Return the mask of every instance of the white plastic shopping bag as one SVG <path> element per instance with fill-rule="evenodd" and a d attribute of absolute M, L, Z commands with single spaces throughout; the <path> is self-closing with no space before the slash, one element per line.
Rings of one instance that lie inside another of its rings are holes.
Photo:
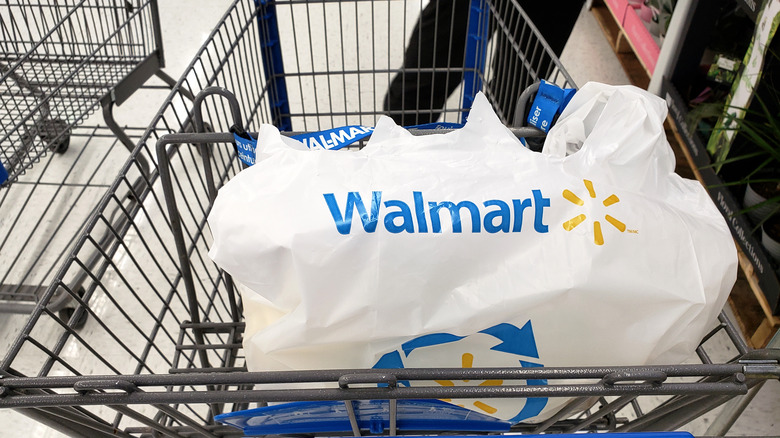
<path fill-rule="evenodd" d="M 221 189 L 208 219 L 215 239 L 209 256 L 250 291 L 243 294 L 247 324 L 244 344 L 249 370 L 344 368 L 634 365 L 684 362 L 713 323 L 736 278 L 736 249 L 725 222 L 700 184 L 674 175 L 674 157 L 664 135 L 665 102 L 637 88 L 587 84 L 576 94 L 547 138 L 544 154 L 528 151 L 498 120 L 484 96 L 478 95 L 465 128 L 450 133 L 415 137 L 386 118 L 381 118 L 367 147 L 357 152 L 310 150 L 283 137 L 270 125 L 259 131 L 257 163 L 235 177 Z M 548 399 L 510 400 L 459 400 L 465 407 L 510 421 L 538 421 L 553 412 L 557 404 Z M 437 381 L 429 384 L 458 385 L 462 383 Z"/>

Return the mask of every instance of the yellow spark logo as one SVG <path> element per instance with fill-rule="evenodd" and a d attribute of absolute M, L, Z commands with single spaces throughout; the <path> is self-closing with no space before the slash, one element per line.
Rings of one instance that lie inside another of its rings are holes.
<path fill-rule="evenodd" d="M 489 414 L 495 414 L 498 410 L 494 407 L 480 401 L 474 401 L 473 405 L 479 409 Z M 470 353 L 464 353 L 462 356 L 462 368 L 473 368 L 473 360 L 474 356 Z M 503 380 L 486 380 L 479 384 L 479 386 L 500 386 L 503 384 Z M 435 380 L 435 382 L 442 386 L 452 387 L 456 384 L 450 380 Z M 441 401 L 451 402 L 451 399 L 444 399 Z M 458 404 L 459 407 L 465 407 L 462 405 Z M 464 380 L 464 382 L 469 382 L 468 380 Z"/>
<path fill-rule="evenodd" d="M 566 231 L 570 231 L 585 221 L 587 218 L 585 214 L 580 214 L 563 223 L 563 227 Z M 570 190 L 567 189 L 563 191 L 563 198 L 578 206 L 582 206 L 586 203 Z M 604 240 L 600 221 L 594 221 L 594 241 L 596 245 L 604 245 Z M 604 219 L 622 233 L 626 230 L 626 225 L 617 219 L 607 214 Z M 621 200 L 614 194 L 611 194 L 601 202 L 606 207 L 616 204 Z M 590 198 L 596 199 L 596 193 L 592 182 L 588 180 L 583 180 L 586 189 L 587 189 Z"/>

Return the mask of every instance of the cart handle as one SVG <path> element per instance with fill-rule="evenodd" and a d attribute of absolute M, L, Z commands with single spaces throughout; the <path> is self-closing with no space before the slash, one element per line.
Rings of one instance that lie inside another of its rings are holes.
<path fill-rule="evenodd" d="M 239 103 L 234 94 L 225 88 L 216 86 L 212 86 L 204 89 L 193 99 L 192 116 L 196 132 L 205 132 L 202 114 L 202 105 L 206 97 L 216 95 L 223 97 L 227 100 L 233 117 L 233 124 L 241 133 L 244 129 Z"/>
<path fill-rule="evenodd" d="M 339 387 L 342 389 L 348 389 L 350 384 L 384 384 L 391 388 L 395 388 L 397 385 L 397 380 L 396 376 L 390 374 L 372 373 L 361 373 L 357 374 L 346 374 L 341 376 L 338 381 Z"/>
<path fill-rule="evenodd" d="M 120 390 L 129 394 L 138 391 L 139 389 L 135 384 L 127 380 L 112 379 L 110 380 L 102 380 L 82 381 L 74 382 L 73 389 L 82 394 L 95 391 L 116 390 Z"/>
<path fill-rule="evenodd" d="M 661 385 L 668 377 L 665 372 L 657 370 L 628 370 L 626 371 L 617 371 L 607 374 L 602 380 L 605 386 L 613 386 L 625 382 L 630 382 L 643 381 L 648 382 L 655 386 Z"/>

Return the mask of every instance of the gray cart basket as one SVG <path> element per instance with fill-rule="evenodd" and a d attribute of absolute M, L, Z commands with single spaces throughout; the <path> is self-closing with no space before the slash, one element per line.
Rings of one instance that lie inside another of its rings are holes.
<path fill-rule="evenodd" d="M 236 127 L 255 132 L 261 123 L 273 123 L 287 131 L 314 131 L 347 124 L 372 125 L 383 112 L 383 96 L 393 76 L 400 71 L 404 42 L 397 34 L 395 22 L 408 35 L 419 12 L 419 3 L 391 0 L 298 1 L 258 2 L 236 0 L 179 81 L 95 211 L 68 258 L 0 366 L 0 407 L 11 408 L 73 436 L 243 436 L 240 430 L 215 422 L 214 416 L 272 402 L 331 400 L 342 401 L 348 412 L 354 400 L 388 400 L 389 434 L 410 433 L 398 427 L 394 413 L 399 399 L 571 397 L 565 410 L 541 424 L 517 424 L 512 432 L 616 431 L 675 430 L 693 424 L 713 409 L 726 403 L 729 411 L 709 432 L 723 432 L 765 381 L 780 377 L 777 350 L 750 351 L 724 315 L 698 351 L 702 364 L 665 366 L 550 368 L 337 370 L 259 373 L 246 372 L 242 345 L 244 324 L 240 297 L 230 278 L 210 261 L 207 253 L 212 240 L 206 220 L 216 190 L 241 170 L 230 129 Z M 457 77 L 483 89 L 494 106 L 507 108 L 503 98 L 515 105 L 518 94 L 542 77 L 570 87 L 571 80 L 515 2 L 487 0 L 472 3 L 485 18 L 477 65 L 461 67 Z M 459 119 L 470 85 L 464 83 L 441 111 L 445 120 Z M 473 381 L 473 386 L 409 388 L 394 384 L 401 380 L 439 380 Z M 58 293 L 70 296 L 78 305 L 67 321 L 46 306 Z M 705 347 L 717 340 L 733 343 L 731 357 L 712 357 Z M 494 379 L 519 381 L 510 386 L 478 386 L 479 382 Z M 68 278 L 85 277 L 83 294 L 71 287 Z M 511 87 L 497 87 L 496 76 L 515 77 Z M 350 414 L 350 435 L 366 434 Z M 196 104 L 189 100 L 187 90 L 202 91 Z M 546 379 L 548 385 L 525 385 L 522 381 Z M 74 328 L 85 313 L 88 317 L 81 331 Z M 431 71 L 404 70 L 410 76 Z"/>
<path fill-rule="evenodd" d="M 72 2 L 38 2 L 8 1 L 0 7 L 0 71 L 2 75 L 0 82 L 0 161 L 9 175 L 2 185 L 9 185 L 50 151 L 63 152 L 68 148 L 71 129 L 99 106 L 103 107 L 107 123 L 129 147 L 134 146 L 111 116 L 113 105 L 120 105 L 164 66 L 156 1 L 151 0 L 119 1 L 82 1 Z"/>
<path fill-rule="evenodd" d="M 51 282 L 99 199 L 103 195 L 143 131 L 120 127 L 113 117 L 113 107 L 122 104 L 140 88 L 170 88 L 176 81 L 160 71 L 164 64 L 156 0 L 101 0 L 45 1 L 5 1 L 0 7 L 0 171 L 0 313 L 29 313 Z M 74 306 L 67 296 L 48 301 L 50 309 L 63 312 L 64 319 L 72 314 Z M 100 107 L 107 128 L 82 126 L 83 120 Z M 147 84 L 152 76 L 158 76 L 158 85 Z M 79 290 L 78 279 L 73 279 L 72 287 Z"/>

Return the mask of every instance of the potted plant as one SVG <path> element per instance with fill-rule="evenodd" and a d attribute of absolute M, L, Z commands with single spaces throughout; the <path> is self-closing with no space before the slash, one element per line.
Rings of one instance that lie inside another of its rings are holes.
<path fill-rule="evenodd" d="M 750 183 L 751 190 L 759 195 L 764 200 L 754 205 L 755 210 L 762 213 L 755 216 L 756 223 L 762 227 L 762 244 L 769 254 L 776 261 L 780 261 L 780 112 L 773 112 L 764 104 L 763 99 L 757 99 L 762 111 L 761 116 L 758 120 L 746 120 L 741 123 L 741 131 L 762 153 L 761 169 L 753 174 L 760 175 L 764 178 L 754 178 Z"/>

